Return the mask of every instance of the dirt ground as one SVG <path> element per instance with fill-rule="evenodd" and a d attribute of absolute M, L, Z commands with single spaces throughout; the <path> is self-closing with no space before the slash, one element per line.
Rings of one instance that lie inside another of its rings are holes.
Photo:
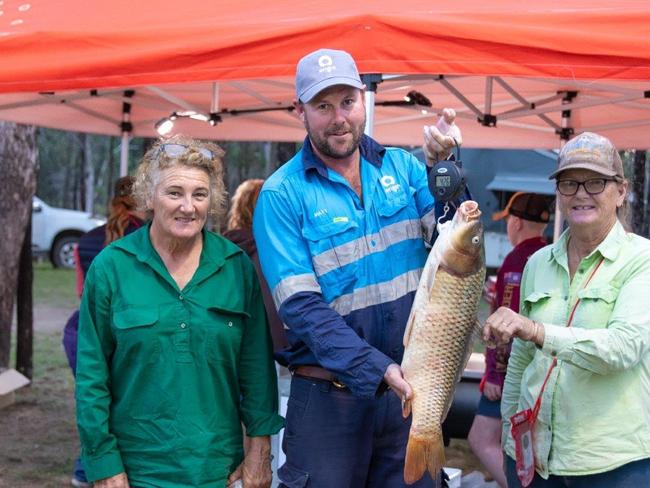
<path fill-rule="evenodd" d="M 34 378 L 32 385 L 18 391 L 15 404 L 0 411 L 0 488 L 57 488 L 69 486 L 74 460 L 78 452 L 78 444 L 74 413 L 74 383 L 61 346 L 61 334 L 66 321 L 73 309 L 69 307 L 60 307 L 49 305 L 36 305 L 35 309 Z M 464 474 L 481 469 L 479 462 L 469 449 L 465 440 L 453 439 L 446 452 L 448 466 L 461 468 Z"/>
<path fill-rule="evenodd" d="M 15 404 L 0 411 L 0 488 L 49 488 L 69 486 L 74 458 L 78 450 L 78 445 L 74 415 L 74 383 L 61 344 L 61 335 L 65 322 L 73 309 L 44 305 L 35 306 L 34 379 L 31 385 L 17 391 Z"/>

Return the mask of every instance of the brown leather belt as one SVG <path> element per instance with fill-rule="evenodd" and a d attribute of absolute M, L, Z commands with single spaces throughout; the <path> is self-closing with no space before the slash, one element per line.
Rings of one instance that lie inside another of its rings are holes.
<path fill-rule="evenodd" d="M 342 389 L 347 388 L 344 384 L 337 380 L 335 376 L 324 368 L 317 366 L 305 365 L 301 365 L 293 369 L 292 373 L 298 376 L 310 379 L 315 379 L 327 381 L 332 383 L 336 387 Z"/>

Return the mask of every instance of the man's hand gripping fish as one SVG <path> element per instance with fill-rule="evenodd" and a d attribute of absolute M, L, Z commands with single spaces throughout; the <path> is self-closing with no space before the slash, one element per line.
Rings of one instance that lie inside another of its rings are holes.
<path fill-rule="evenodd" d="M 402 366 L 405 378 L 413 390 L 413 398 L 405 402 L 403 408 L 404 417 L 413 414 L 405 462 L 404 479 L 406 483 L 411 484 L 419 480 L 427 469 L 434 480 L 445 463 L 442 425 L 451 405 L 455 388 L 470 355 L 473 339 L 478 333 L 477 312 L 485 277 L 485 265 L 483 245 L 483 229 L 480 220 L 481 213 L 476 202 L 466 201 L 461 204 L 452 220 L 438 226 L 440 234 L 433 247 L 424 267 L 404 336 L 405 351 Z"/>

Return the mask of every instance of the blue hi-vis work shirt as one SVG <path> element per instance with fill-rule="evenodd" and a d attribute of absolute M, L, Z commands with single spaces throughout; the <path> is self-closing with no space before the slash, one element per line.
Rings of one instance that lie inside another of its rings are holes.
<path fill-rule="evenodd" d="M 375 396 L 388 364 L 401 362 L 403 351 L 403 333 L 427 253 L 425 243 L 430 237 L 435 224 L 433 198 L 428 188 L 425 166 L 408 152 L 395 148 L 386 148 L 364 135 L 360 144 L 362 195 L 361 199 L 341 175 L 330 169 L 315 155 L 307 138 L 301 150 L 266 181 L 260 194 L 254 216 L 254 232 L 263 272 L 273 293 L 274 301 L 285 326 L 290 347 L 276 355 L 278 361 L 291 367 L 302 365 L 318 365 L 330 371 L 357 396 L 369 398 Z"/>

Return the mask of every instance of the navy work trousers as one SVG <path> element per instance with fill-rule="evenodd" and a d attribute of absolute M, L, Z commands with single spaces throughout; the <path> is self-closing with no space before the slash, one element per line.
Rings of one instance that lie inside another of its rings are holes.
<path fill-rule="evenodd" d="M 544 479 L 536 473 L 528 488 L 638 488 L 650 486 L 650 458 L 626 464 L 613 470 L 597 474 L 580 476 L 562 476 L 550 475 L 548 479 Z M 521 484 L 516 473 L 516 462 L 504 453 L 506 469 L 506 475 L 509 488 L 520 488 Z"/>
<path fill-rule="evenodd" d="M 390 390 L 377 399 L 363 399 L 356 397 L 347 389 L 339 389 L 329 382 L 293 376 L 286 418 L 283 446 L 287 461 L 277 472 L 283 488 L 399 488 L 403 487 L 432 488 L 436 485 L 427 472 L 420 481 L 412 485 L 406 485 L 403 479 L 404 461 L 410 421 L 402 418 L 400 399 Z"/>

